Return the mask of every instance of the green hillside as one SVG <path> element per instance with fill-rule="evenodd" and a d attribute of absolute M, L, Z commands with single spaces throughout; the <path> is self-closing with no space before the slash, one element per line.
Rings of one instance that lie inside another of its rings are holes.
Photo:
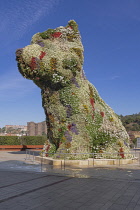
<path fill-rule="evenodd" d="M 120 115 L 120 118 L 123 124 L 127 131 L 140 131 L 140 112 L 136 114 L 128 115 L 124 116 Z"/>

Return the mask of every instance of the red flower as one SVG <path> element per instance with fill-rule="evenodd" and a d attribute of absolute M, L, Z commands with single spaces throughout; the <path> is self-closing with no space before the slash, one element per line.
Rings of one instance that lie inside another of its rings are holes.
<path fill-rule="evenodd" d="M 49 151 L 50 145 L 47 145 L 46 150 L 47 153 L 48 149 Z"/>
<path fill-rule="evenodd" d="M 100 112 L 100 113 L 103 118 L 105 114 L 103 113 L 105 112 Z"/>
<path fill-rule="evenodd" d="M 93 108 L 94 106 L 94 99 L 92 98 L 90 98 L 90 102 L 92 106 Z"/>
<path fill-rule="evenodd" d="M 36 58 L 34 57 L 32 57 L 30 65 L 31 70 L 34 70 L 37 66 L 36 62 Z"/>
<path fill-rule="evenodd" d="M 72 26 L 69 26 L 70 29 L 73 29 Z"/>
<path fill-rule="evenodd" d="M 48 144 L 46 148 L 46 151 L 47 153 L 50 148 L 50 145 Z M 46 157 L 48 157 L 48 154 L 46 154 Z"/>
<path fill-rule="evenodd" d="M 60 146 L 62 143 L 63 142 L 59 142 L 59 148 Z"/>
<path fill-rule="evenodd" d="M 122 147 L 121 147 L 119 152 L 121 153 L 119 153 L 122 158 L 124 158 L 124 152 Z"/>
<path fill-rule="evenodd" d="M 72 126 L 70 123 L 67 127 L 68 129 L 69 130 L 70 130 Z"/>
<path fill-rule="evenodd" d="M 39 80 L 41 78 L 37 77 L 36 76 L 35 80 Z"/>
<path fill-rule="evenodd" d="M 47 126 L 50 127 L 50 122 L 47 122 Z"/>
<path fill-rule="evenodd" d="M 94 119 L 94 114 L 92 114 L 92 119 Z"/>
<path fill-rule="evenodd" d="M 55 32 L 51 35 L 55 38 L 56 38 L 60 37 L 62 33 L 60 32 Z"/>
<path fill-rule="evenodd" d="M 62 132 L 62 129 L 60 128 L 57 130 L 60 132 Z"/>
<path fill-rule="evenodd" d="M 39 55 L 40 60 L 44 59 L 43 58 L 46 54 L 46 52 L 41 51 L 40 57 Z"/>

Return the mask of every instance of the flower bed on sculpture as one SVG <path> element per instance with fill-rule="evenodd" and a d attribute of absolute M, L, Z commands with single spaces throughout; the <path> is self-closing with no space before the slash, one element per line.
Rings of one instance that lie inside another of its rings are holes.
<path fill-rule="evenodd" d="M 31 44 L 22 49 L 18 49 L 16 52 L 16 59 L 18 63 L 18 67 L 20 72 L 24 77 L 33 81 L 41 89 L 42 103 L 46 116 L 46 120 L 48 131 L 47 135 L 48 139 L 44 147 L 44 152 L 53 153 L 55 152 L 54 158 L 62 158 L 62 153 L 68 153 L 70 159 L 85 159 L 90 157 L 90 155 L 81 155 L 74 156 L 69 153 L 77 153 L 110 152 L 110 153 L 123 151 L 124 152 L 129 153 L 129 137 L 119 118 L 114 112 L 100 97 L 96 89 L 86 78 L 83 69 L 83 62 L 84 58 L 83 53 L 83 46 L 81 42 L 81 38 L 77 23 L 71 19 L 65 27 L 61 26 L 55 29 L 49 29 L 41 33 L 37 33 L 32 37 Z"/>

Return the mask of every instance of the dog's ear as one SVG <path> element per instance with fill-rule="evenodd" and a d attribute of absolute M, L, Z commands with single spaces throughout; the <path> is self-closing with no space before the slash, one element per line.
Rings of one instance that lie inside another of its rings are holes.
<path fill-rule="evenodd" d="M 68 25 L 65 27 L 69 27 L 73 29 L 75 31 L 73 32 L 78 32 L 79 30 L 78 29 L 78 25 L 75 20 L 70 20 L 69 22 L 68 20 Z"/>

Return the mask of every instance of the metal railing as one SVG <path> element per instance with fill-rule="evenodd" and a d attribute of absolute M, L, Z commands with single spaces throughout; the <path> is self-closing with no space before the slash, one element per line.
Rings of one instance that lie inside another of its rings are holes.
<path fill-rule="evenodd" d="M 26 149 L 26 156 L 25 160 L 28 161 L 30 161 L 34 163 L 35 161 L 35 156 L 40 155 L 40 151 L 30 150 L 32 149 Z"/>

